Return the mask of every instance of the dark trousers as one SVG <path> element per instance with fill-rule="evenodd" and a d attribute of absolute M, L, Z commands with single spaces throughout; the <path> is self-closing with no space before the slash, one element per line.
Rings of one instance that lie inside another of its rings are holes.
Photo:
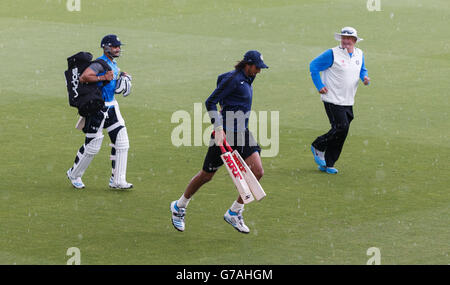
<path fill-rule="evenodd" d="M 354 117 L 353 112 L 352 106 L 342 106 L 331 104 L 333 103 L 324 102 L 324 106 L 331 125 L 331 129 L 327 133 L 316 138 L 316 140 L 312 143 L 313 147 L 320 151 L 325 151 L 325 159 L 327 167 L 333 167 L 335 163 L 338 159 L 340 155 L 346 138 L 349 130 L 350 124 Z"/>

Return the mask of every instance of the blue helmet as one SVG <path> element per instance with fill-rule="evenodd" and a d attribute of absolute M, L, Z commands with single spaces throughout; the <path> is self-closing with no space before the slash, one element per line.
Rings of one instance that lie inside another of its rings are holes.
<path fill-rule="evenodd" d="M 113 34 L 109 34 L 109 35 L 104 36 L 102 40 L 101 41 L 101 47 L 103 48 L 107 46 L 113 46 L 115 47 L 123 45 L 117 36 Z"/>
<path fill-rule="evenodd" d="M 116 58 L 120 56 L 121 52 L 121 50 L 115 52 L 112 52 L 111 47 L 120 47 L 122 44 L 118 37 L 117 36 L 113 34 L 109 34 L 109 35 L 104 36 L 101 42 L 101 46 L 106 54 L 113 58 Z"/>

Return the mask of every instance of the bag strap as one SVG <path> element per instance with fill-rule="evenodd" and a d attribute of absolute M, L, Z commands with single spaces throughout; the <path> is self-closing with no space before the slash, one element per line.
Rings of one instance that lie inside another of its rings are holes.
<path fill-rule="evenodd" d="M 104 71 L 108 71 L 112 70 L 108 63 L 104 60 L 102 59 L 99 59 L 92 61 L 91 64 L 94 63 L 98 63 L 106 70 Z M 110 81 L 105 80 L 104 82 L 103 80 L 103 86 L 107 85 Z"/>
<path fill-rule="evenodd" d="M 108 63 L 104 60 L 102 59 L 98 59 L 91 62 L 93 63 L 97 63 L 101 64 L 103 68 L 107 71 L 108 71 L 112 70 Z"/>

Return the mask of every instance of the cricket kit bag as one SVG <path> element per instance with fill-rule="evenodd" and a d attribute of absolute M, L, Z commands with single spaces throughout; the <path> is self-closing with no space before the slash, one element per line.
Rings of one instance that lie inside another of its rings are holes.
<path fill-rule="evenodd" d="M 102 97 L 101 86 L 97 82 L 87 83 L 80 83 L 80 77 L 84 70 L 93 63 L 98 63 L 102 65 L 107 72 L 112 69 L 105 61 L 100 59 L 92 61 L 93 55 L 88 52 L 80 52 L 68 58 L 67 57 L 68 65 L 68 69 L 64 72 L 65 76 L 68 95 L 69 105 L 78 109 L 79 114 L 84 117 L 98 112 L 104 105 L 104 101 Z M 104 80 L 103 85 L 107 84 L 108 82 Z"/>

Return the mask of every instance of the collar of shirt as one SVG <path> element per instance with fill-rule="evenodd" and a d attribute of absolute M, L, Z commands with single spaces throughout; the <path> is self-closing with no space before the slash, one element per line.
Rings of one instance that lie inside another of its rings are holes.
<path fill-rule="evenodd" d="M 250 85 L 251 85 L 255 78 L 253 75 L 253 77 L 251 76 L 247 76 L 244 71 L 245 70 L 240 70 L 241 78 L 245 81 Z"/>
<path fill-rule="evenodd" d="M 111 60 L 104 54 L 105 55 L 103 55 L 99 58 L 103 58 L 105 61 L 114 65 L 118 64 L 117 63 L 115 59 Z"/>
<path fill-rule="evenodd" d="M 341 46 L 338 47 L 341 49 L 343 53 L 348 54 L 348 55 L 351 59 L 353 56 L 354 55 L 358 53 L 358 51 L 356 47 L 354 47 L 354 49 L 352 53 L 348 52 L 346 48 L 342 48 Z"/>

